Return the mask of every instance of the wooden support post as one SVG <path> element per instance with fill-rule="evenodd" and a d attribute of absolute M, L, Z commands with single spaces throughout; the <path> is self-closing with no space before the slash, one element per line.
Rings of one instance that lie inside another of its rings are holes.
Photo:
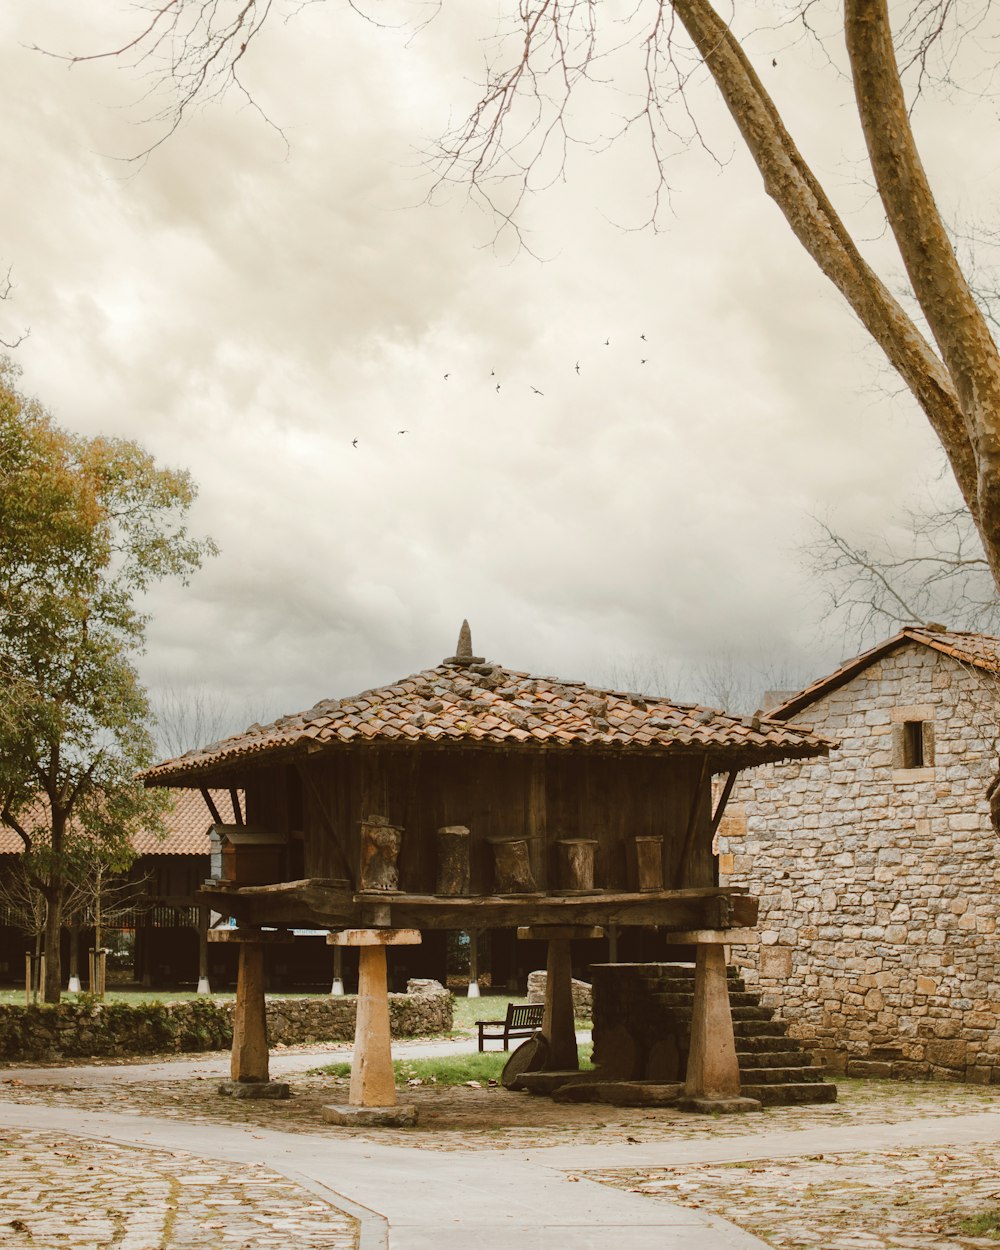
<path fill-rule="evenodd" d="M 469 933 L 469 979 L 467 997 L 475 998 L 480 996 L 479 983 L 478 940 L 478 931 L 472 929 Z"/>
<path fill-rule="evenodd" d="M 741 1111 L 760 1109 L 759 1101 L 740 1097 L 740 1072 L 736 1052 L 727 981 L 724 935 L 705 935 L 709 940 L 697 946 L 694 997 L 689 1057 L 682 1105 L 687 1109 L 698 1111 Z"/>
<path fill-rule="evenodd" d="M 199 979 L 197 989 L 197 995 L 209 995 L 211 991 L 209 979 L 208 958 L 208 942 L 209 908 L 203 904 L 198 907 Z"/>
<path fill-rule="evenodd" d="M 261 1086 L 260 1097 L 288 1097 L 288 1087 L 283 1083 L 269 1081 L 269 1055 L 267 1037 L 264 974 L 264 946 L 275 944 L 291 944 L 295 939 L 288 931 L 263 931 L 257 928 L 247 927 L 240 929 L 214 929 L 208 931 L 207 939 L 214 943 L 232 943 L 240 946 L 236 998 L 233 1019 L 233 1040 L 231 1058 L 231 1083 L 220 1086 L 220 1092 L 242 1096 L 250 1096 L 241 1087 Z"/>
<path fill-rule="evenodd" d="M 334 947 L 333 968 L 333 978 L 331 988 L 331 996 L 344 996 L 343 970 L 342 966 L 343 960 L 343 948 L 339 946 Z"/>
<path fill-rule="evenodd" d="M 638 887 L 639 891 L 660 891 L 663 887 L 663 838 L 656 836 L 636 836 L 635 841 Z"/>
<path fill-rule="evenodd" d="M 574 938 L 598 938 L 603 936 L 603 928 L 567 925 L 563 926 L 531 926 L 518 928 L 518 939 L 546 939 L 548 943 L 545 1001 L 541 1031 L 550 1049 L 545 1070 L 560 1071 L 575 1071 L 580 1067 L 575 1032 L 575 1018 L 572 994 L 572 970 L 571 943 Z"/>
<path fill-rule="evenodd" d="M 262 944 L 246 941 L 240 944 L 236 998 L 233 1020 L 233 1041 L 231 1059 L 231 1077 L 234 1082 L 267 1082 L 269 1078 L 269 1055 L 267 1037 L 264 983 L 264 948 Z"/>
<path fill-rule="evenodd" d="M 359 978 L 355 1038 L 348 1106 L 324 1108 L 324 1117 L 331 1122 L 342 1124 L 364 1122 L 400 1124 L 415 1122 L 415 1108 L 397 1108 L 392 1059 L 387 980 L 386 946 L 421 943 L 421 936 L 418 930 L 389 929 L 358 929 L 328 934 L 327 943 L 337 946 L 355 946 L 359 948 Z"/>

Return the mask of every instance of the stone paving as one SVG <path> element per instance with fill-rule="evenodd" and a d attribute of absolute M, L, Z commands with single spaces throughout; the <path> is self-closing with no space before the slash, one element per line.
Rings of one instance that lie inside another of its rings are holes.
<path fill-rule="evenodd" d="M 556 1169 L 543 1156 L 550 1147 L 617 1147 L 628 1151 L 684 1142 L 695 1152 L 695 1161 L 681 1166 L 607 1166 L 598 1152 L 573 1171 L 581 1177 L 641 1195 L 658 1205 L 666 1201 L 722 1216 L 781 1250 L 932 1250 L 997 1246 L 998 1240 L 962 1232 L 961 1219 L 1000 1207 L 1000 1146 L 995 1140 L 946 1148 L 904 1148 L 803 1155 L 746 1164 L 697 1162 L 699 1144 L 758 1137 L 765 1154 L 768 1134 L 809 1130 L 813 1149 L 826 1130 L 922 1122 L 1000 1110 L 1000 1088 L 937 1082 L 842 1081 L 838 1104 L 770 1109 L 756 1114 L 719 1118 L 684 1115 L 669 1109 L 622 1109 L 590 1104 L 568 1105 L 492 1087 L 413 1087 L 401 1091 L 401 1100 L 418 1104 L 422 1121 L 414 1130 L 337 1129 L 321 1120 L 321 1106 L 346 1099 L 346 1082 L 315 1073 L 292 1076 L 293 1097 L 284 1103 L 256 1103 L 219 1097 L 216 1076 L 130 1083 L 126 1068 L 114 1083 L 73 1085 L 73 1069 L 53 1070 L 51 1084 L 22 1084 L 13 1072 L 0 1081 L 0 1101 L 137 1116 L 143 1114 L 192 1124 L 192 1150 L 197 1151 L 197 1126 L 217 1124 L 315 1137 L 319 1151 L 324 1140 L 371 1142 L 413 1150 L 497 1157 L 501 1151 Z M 0 1208 L 0 1246 L 148 1248 L 247 1250 L 293 1244 L 304 1248 L 354 1246 L 352 1221 L 278 1175 L 263 1169 L 253 1174 L 278 1188 L 255 1211 L 273 1219 L 316 1218 L 269 1241 L 276 1228 L 259 1219 L 247 1233 L 237 1221 L 238 1197 L 217 1221 L 204 1205 L 214 1186 L 181 1190 L 192 1206 L 189 1240 L 114 1241 L 114 1219 L 102 1226 L 104 1241 L 26 1239 L 8 1221 L 29 1219 L 7 1203 Z M 73 1141 L 58 1148 L 82 1159 L 81 1173 L 134 1178 L 146 1153 Z M 176 1175 L 220 1174 L 220 1165 L 159 1153 L 148 1173 L 167 1189 Z M 51 1185 L 67 1189 L 61 1177 L 64 1164 L 50 1144 L 33 1153 L 5 1143 L 0 1172 L 4 1180 L 20 1154 L 37 1158 Z M 48 1193 L 40 1179 L 27 1187 Z M 245 1191 L 255 1202 L 259 1191 L 250 1185 Z"/>
<path fill-rule="evenodd" d="M 208 1163 L 193 1153 L 133 1148 L 25 1130 L 0 1130 L 0 1246 L 30 1250 L 272 1250 L 356 1250 L 358 1235 L 356 1220 L 263 1166 Z"/>
<path fill-rule="evenodd" d="M 991 1142 L 980 1147 L 869 1152 L 812 1156 L 790 1160 L 642 1170 L 620 1169 L 586 1173 L 588 1178 L 659 1199 L 717 1213 L 781 1250 L 937 1250 L 944 1247 L 967 1249 L 1000 1245 L 997 1238 L 963 1233 L 963 1220 L 992 1211 L 1000 1218 L 1000 1145 Z"/>

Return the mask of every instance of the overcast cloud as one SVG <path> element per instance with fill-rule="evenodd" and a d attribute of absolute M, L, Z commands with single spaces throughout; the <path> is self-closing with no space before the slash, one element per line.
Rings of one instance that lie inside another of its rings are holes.
<path fill-rule="evenodd" d="M 938 467 L 939 457 L 928 427 L 908 398 L 887 395 L 877 358 L 850 313 L 795 243 L 707 89 L 696 100 L 722 166 L 695 151 L 672 167 L 673 211 L 661 233 L 625 230 L 646 212 L 650 172 L 637 145 L 608 156 L 574 155 L 567 179 L 529 201 L 523 221 L 539 260 L 492 241 L 496 225 L 458 191 L 429 206 L 421 154 L 472 99 L 481 33 L 455 4 L 414 40 L 373 28 L 333 3 L 310 6 L 262 39 L 249 68 L 257 99 L 284 131 L 289 146 L 236 98 L 196 114 L 140 168 L 117 159 L 143 147 L 141 79 L 106 61 L 68 68 L 24 45 L 79 52 L 112 47 L 137 17 L 115 1 L 7 0 L 0 14 L 3 262 L 14 266 L 17 302 L 3 310 L 7 334 L 27 323 L 32 335 L 17 351 L 25 384 L 70 428 L 139 438 L 164 462 L 189 468 L 201 488 L 195 523 L 222 547 L 191 584 L 158 590 L 143 671 L 152 686 L 207 687 L 265 714 L 291 710 L 432 665 L 452 651 L 462 617 L 470 618 L 476 651 L 509 666 L 596 680 L 639 656 L 689 669 L 720 650 L 785 653 L 803 673 L 837 661 L 844 640 L 821 633 L 819 597 L 798 555 L 812 513 L 831 514 L 847 530 L 879 529 Z M 876 258 L 892 257 L 869 191 L 855 176 L 861 142 L 839 77 L 816 52 L 780 43 L 772 85 L 800 142 Z M 992 109 L 964 100 L 925 107 L 918 120 L 926 160 L 948 212 L 988 215 L 997 177 Z"/>

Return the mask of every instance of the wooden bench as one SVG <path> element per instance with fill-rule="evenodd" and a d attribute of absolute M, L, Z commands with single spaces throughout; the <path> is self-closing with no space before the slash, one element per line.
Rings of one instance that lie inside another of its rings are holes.
<path fill-rule="evenodd" d="M 502 1040 L 504 1050 L 508 1051 L 510 1038 L 530 1038 L 542 1025 L 544 1006 L 540 1004 L 518 1005 L 511 1003 L 507 1008 L 505 1020 L 481 1020 L 476 1022 L 478 1030 L 478 1050 L 483 1052 L 485 1040 Z M 487 1033 L 488 1028 L 495 1030 Z"/>

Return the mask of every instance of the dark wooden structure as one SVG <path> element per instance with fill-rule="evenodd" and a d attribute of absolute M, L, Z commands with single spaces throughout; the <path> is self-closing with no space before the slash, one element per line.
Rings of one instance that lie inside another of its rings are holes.
<path fill-rule="evenodd" d="M 205 885 L 200 900 L 216 911 L 235 917 L 241 932 L 292 926 L 364 931 L 520 930 L 522 937 L 548 942 L 552 1007 L 545 1018 L 563 1022 L 570 988 L 569 943 L 598 936 L 607 928 L 657 927 L 666 942 L 681 940 L 691 947 L 755 925 L 757 902 L 739 889 L 719 889 L 712 843 L 723 803 L 712 805 L 712 778 L 761 763 L 826 754 L 828 742 L 799 728 L 505 669 L 473 655 L 466 624 L 456 654 L 437 667 L 349 699 L 324 701 L 307 710 L 156 766 L 145 773 L 145 784 L 245 792 L 245 809 L 237 813 L 242 835 L 222 847 L 222 878 Z M 266 846 L 274 879 L 249 881 L 240 856 L 256 854 L 249 871 L 258 874 Z M 576 1053 L 564 1038 L 548 1038 L 555 1054 Z"/>

